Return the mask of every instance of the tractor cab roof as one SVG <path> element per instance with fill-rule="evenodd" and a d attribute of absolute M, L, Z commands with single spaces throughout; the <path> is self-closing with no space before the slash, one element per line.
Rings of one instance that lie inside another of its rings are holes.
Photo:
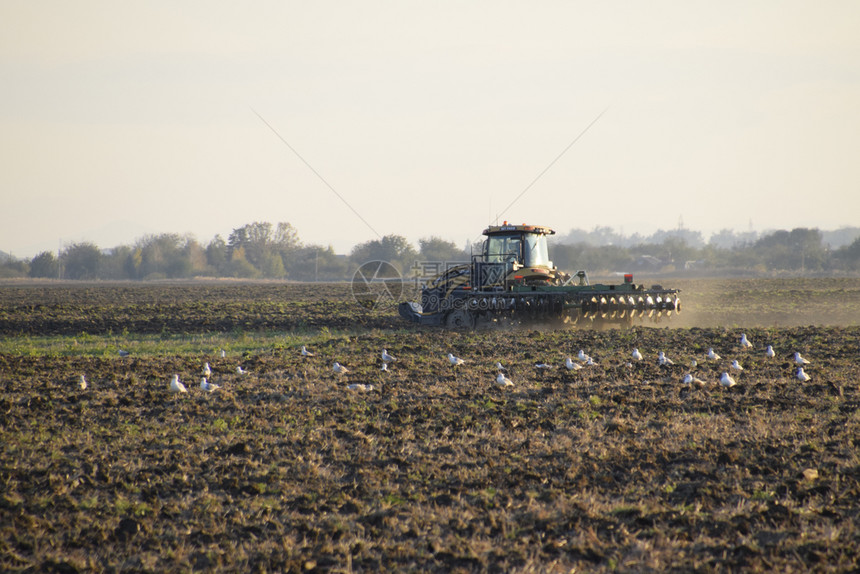
<path fill-rule="evenodd" d="M 509 224 L 506 220 L 501 226 L 489 226 L 483 231 L 483 235 L 489 236 L 496 235 L 506 235 L 512 233 L 531 233 L 547 235 L 555 234 L 555 231 L 547 227 L 541 226 L 536 226 L 524 224 L 518 225 Z"/>

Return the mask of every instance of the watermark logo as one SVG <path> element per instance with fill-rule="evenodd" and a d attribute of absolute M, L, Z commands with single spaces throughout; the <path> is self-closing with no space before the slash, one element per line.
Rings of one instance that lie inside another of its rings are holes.
<path fill-rule="evenodd" d="M 351 291 L 354 299 L 359 305 L 368 310 L 386 310 L 397 306 L 403 293 L 403 281 L 400 272 L 390 262 L 377 260 L 367 262 L 361 265 L 354 274 L 351 283 Z"/>
<path fill-rule="evenodd" d="M 397 306 L 405 293 L 406 287 L 410 287 L 410 293 L 414 289 L 422 307 L 425 312 L 447 311 L 453 309 L 459 309 L 471 303 L 465 299 L 447 297 L 452 289 L 469 285 L 472 280 L 472 268 L 468 262 L 460 261 L 415 261 L 409 270 L 409 277 L 405 280 L 394 265 L 385 260 L 374 260 L 363 263 L 354 273 L 351 283 L 351 289 L 354 300 L 366 310 L 387 310 Z M 503 281 L 507 268 L 505 264 L 491 263 L 478 264 L 478 275 L 481 279 L 481 284 L 495 284 Z M 471 302 L 477 310 L 482 302 L 472 298 Z"/>

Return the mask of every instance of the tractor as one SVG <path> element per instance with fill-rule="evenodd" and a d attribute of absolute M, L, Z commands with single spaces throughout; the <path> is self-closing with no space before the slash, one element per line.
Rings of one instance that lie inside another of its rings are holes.
<path fill-rule="evenodd" d="M 485 238 L 480 254 L 472 255 L 470 263 L 453 264 L 422 285 L 420 302 L 401 302 L 398 311 L 403 318 L 422 325 L 435 325 L 450 328 L 472 328 L 493 324 L 543 322 L 580 325 L 597 328 L 614 325 L 631 326 L 635 320 L 660 321 L 682 310 L 677 289 L 666 289 L 659 285 L 648 287 L 634 283 L 632 274 L 625 274 L 623 284 L 590 284 L 585 271 L 577 271 L 572 275 L 558 270 L 549 259 L 547 237 L 556 233 L 548 227 L 504 224 L 487 227 L 483 232 Z"/>

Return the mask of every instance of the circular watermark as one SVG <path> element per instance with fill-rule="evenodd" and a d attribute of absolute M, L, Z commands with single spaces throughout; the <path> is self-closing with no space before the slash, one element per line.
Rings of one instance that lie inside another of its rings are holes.
<path fill-rule="evenodd" d="M 368 310 L 385 310 L 397 306 L 403 292 L 403 281 L 400 272 L 390 263 L 386 261 L 377 260 L 364 263 L 354 273 L 351 283 L 351 291 L 354 299 L 362 307 Z"/>

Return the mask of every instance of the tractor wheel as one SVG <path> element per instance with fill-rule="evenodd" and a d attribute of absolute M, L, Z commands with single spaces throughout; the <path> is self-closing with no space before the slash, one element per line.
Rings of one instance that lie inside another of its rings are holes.
<path fill-rule="evenodd" d="M 471 329 L 475 327 L 475 316 L 469 311 L 465 309 L 459 309 L 449 313 L 446 318 L 446 327 L 453 329 Z"/>

